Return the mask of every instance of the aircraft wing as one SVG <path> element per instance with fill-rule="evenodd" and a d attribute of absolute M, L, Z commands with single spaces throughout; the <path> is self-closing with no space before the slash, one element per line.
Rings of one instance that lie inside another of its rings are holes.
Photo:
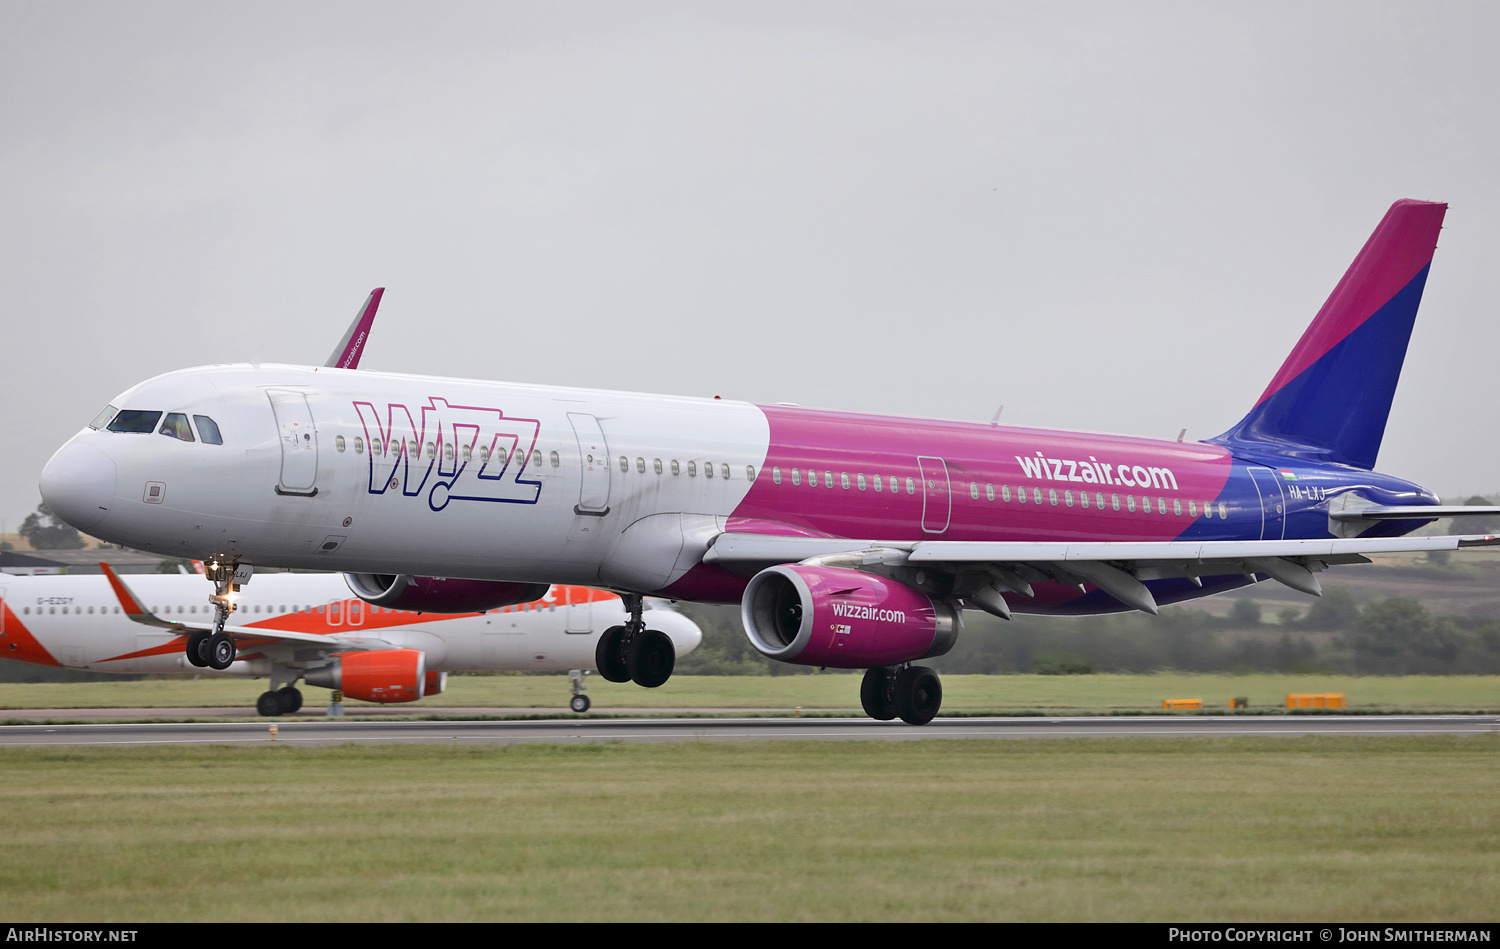
<path fill-rule="evenodd" d="M 1229 574 L 1264 575 L 1307 594 L 1322 595 L 1315 573 L 1329 565 L 1367 562 L 1366 554 L 1441 550 L 1500 545 L 1500 535 L 1447 535 L 1388 538 L 1333 538 L 1320 540 L 1048 542 L 882 541 L 740 533 L 719 533 L 704 557 L 704 562 L 748 566 L 803 562 L 833 566 L 898 568 L 922 566 L 965 578 L 955 586 L 955 595 L 998 615 L 1010 615 L 1001 593 L 1032 595 L 1030 582 L 1092 583 L 1126 605 L 1155 614 L 1158 607 L 1143 580 L 1182 577 L 1198 583 L 1198 577 Z"/>
<path fill-rule="evenodd" d="M 265 646 L 280 643 L 314 644 L 344 651 L 363 651 L 400 648 L 379 638 L 294 632 L 284 630 L 225 625 L 224 632 L 231 634 L 240 646 Z M 131 620 L 144 625 L 164 629 L 184 635 L 213 629 L 213 623 L 183 622 L 164 619 L 148 610 L 108 564 L 100 562 L 100 566 L 108 579 L 119 601 L 122 610 Z"/>

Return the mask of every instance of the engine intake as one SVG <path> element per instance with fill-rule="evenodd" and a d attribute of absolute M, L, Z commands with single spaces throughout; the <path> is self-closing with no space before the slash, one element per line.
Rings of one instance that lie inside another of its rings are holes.
<path fill-rule="evenodd" d="M 376 574 L 346 574 L 345 578 L 351 590 L 361 599 L 373 605 L 408 611 L 440 613 L 475 613 L 536 600 L 546 595 L 550 585 L 508 582 Z"/>
<path fill-rule="evenodd" d="M 885 578 L 846 568 L 782 565 L 762 570 L 748 584 L 742 602 L 742 620 L 752 645 L 767 657 L 790 663 L 841 668 L 865 668 L 894 665 L 947 653 L 956 641 L 960 610 L 951 602 L 934 600 L 911 587 Z"/>

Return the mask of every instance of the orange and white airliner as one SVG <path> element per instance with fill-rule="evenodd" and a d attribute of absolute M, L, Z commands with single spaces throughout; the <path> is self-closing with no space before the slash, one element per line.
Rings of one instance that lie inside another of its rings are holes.
<path fill-rule="evenodd" d="M 238 655 L 224 669 L 212 669 L 184 645 L 213 627 L 212 607 L 203 603 L 202 578 L 195 575 L 142 575 L 123 580 L 105 567 L 106 575 L 20 577 L 0 574 L 0 657 L 41 665 L 126 674 L 209 673 L 271 680 L 256 706 L 262 716 L 297 712 L 303 701 L 295 682 L 342 691 L 346 696 L 376 703 L 406 703 L 443 692 L 449 671 L 569 671 L 572 684 L 571 709 L 583 713 L 591 705 L 583 690 L 582 672 L 594 670 L 596 645 L 601 633 L 628 618 L 619 596 L 583 586 L 541 586 L 532 601 L 488 610 L 440 614 L 366 603 L 336 574 L 258 574 L 255 584 L 234 593 Z M 690 619 L 652 601 L 652 626 L 669 635 L 679 656 L 701 643 L 701 631 Z"/>

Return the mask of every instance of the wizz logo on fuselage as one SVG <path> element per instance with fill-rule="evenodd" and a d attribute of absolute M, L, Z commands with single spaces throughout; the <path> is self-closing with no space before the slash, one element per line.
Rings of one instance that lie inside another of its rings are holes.
<path fill-rule="evenodd" d="M 452 500 L 534 504 L 539 500 L 540 482 L 521 478 L 532 459 L 539 431 L 539 420 L 506 417 L 500 409 L 452 404 L 440 397 L 430 397 L 415 415 L 402 403 L 388 403 L 383 411 L 370 402 L 355 401 L 353 405 L 360 418 L 370 450 L 369 494 L 417 497 L 425 493 L 431 510 L 440 511 Z"/>

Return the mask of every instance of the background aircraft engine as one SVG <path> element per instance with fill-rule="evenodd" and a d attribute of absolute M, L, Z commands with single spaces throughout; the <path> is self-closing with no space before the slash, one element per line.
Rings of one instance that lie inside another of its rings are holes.
<path fill-rule="evenodd" d="M 843 668 L 865 668 L 894 665 L 949 652 L 957 636 L 958 607 L 945 601 L 936 601 L 907 586 L 885 578 L 846 568 L 782 565 L 762 570 L 748 584 L 742 603 L 742 620 L 752 645 L 767 657 L 797 664 Z"/>
<path fill-rule="evenodd" d="M 329 665 L 306 671 L 305 678 L 308 685 L 341 690 L 348 697 L 376 703 L 399 703 L 419 700 L 427 694 L 425 686 L 432 676 L 425 671 L 425 656 L 421 651 L 412 649 L 393 649 L 339 654 Z"/>
<path fill-rule="evenodd" d="M 508 582 L 374 574 L 346 574 L 345 578 L 351 590 L 361 599 L 373 605 L 408 611 L 440 613 L 465 613 L 480 612 L 539 599 L 547 593 L 550 585 Z"/>

